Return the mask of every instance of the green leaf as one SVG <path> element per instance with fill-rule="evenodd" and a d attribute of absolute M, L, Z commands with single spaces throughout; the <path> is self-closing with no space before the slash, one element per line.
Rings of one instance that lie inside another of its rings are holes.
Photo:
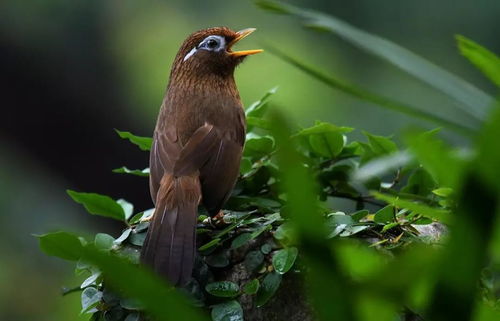
<path fill-rule="evenodd" d="M 206 263 L 210 266 L 220 268 L 228 266 L 230 262 L 227 251 L 223 250 L 224 251 L 218 251 L 215 253 L 211 254 L 205 258 Z"/>
<path fill-rule="evenodd" d="M 371 226 L 369 225 L 347 225 L 339 235 L 341 237 L 346 237 L 351 236 L 369 228 Z"/>
<path fill-rule="evenodd" d="M 281 282 L 282 278 L 281 274 L 275 272 L 271 272 L 265 276 L 257 293 L 255 303 L 257 307 L 261 307 L 267 303 L 278 289 Z"/>
<path fill-rule="evenodd" d="M 46 254 L 52 256 L 58 257 L 66 260 L 75 261 L 79 260 L 81 255 L 82 245 L 80 239 L 76 236 L 72 234 L 65 232 L 58 232 L 50 233 L 42 235 L 35 235 L 39 240 L 39 245 L 42 251 Z"/>
<path fill-rule="evenodd" d="M 115 240 L 114 239 L 114 244 L 117 245 L 119 245 L 127 239 L 130 235 L 132 231 L 132 229 L 131 228 L 127 228 L 127 229 L 123 231 L 121 235 Z"/>
<path fill-rule="evenodd" d="M 248 212 L 228 211 L 225 211 L 225 214 L 223 218 L 224 222 L 229 224 L 230 223 L 241 223 L 241 221 L 248 217 L 251 214 Z"/>
<path fill-rule="evenodd" d="M 351 132 L 354 129 L 350 127 L 339 127 L 334 125 L 330 123 L 317 121 L 314 126 L 300 130 L 297 134 L 293 135 L 294 136 L 307 136 L 317 134 L 321 134 L 338 133 L 342 134 Z"/>
<path fill-rule="evenodd" d="M 134 245 L 142 247 L 146 237 L 147 233 L 145 232 L 139 232 L 133 231 L 130 236 L 129 238 L 129 242 Z"/>
<path fill-rule="evenodd" d="M 137 300 L 128 298 L 124 298 L 120 300 L 120 306 L 126 309 L 131 310 L 141 310 L 143 309 L 143 305 Z"/>
<path fill-rule="evenodd" d="M 436 186 L 436 183 L 432 176 L 422 167 L 419 167 L 412 173 L 408 179 L 406 186 L 401 189 L 401 192 L 406 193 L 418 195 L 425 196 L 429 195 Z"/>
<path fill-rule="evenodd" d="M 436 137 L 437 130 L 427 132 L 407 135 L 406 141 L 410 148 L 410 151 L 422 165 L 432 176 L 440 186 L 455 187 L 458 183 L 463 172 L 466 158 L 457 153 L 457 151 L 453 150 L 441 140 Z"/>
<path fill-rule="evenodd" d="M 112 170 L 112 172 L 116 173 L 129 174 L 137 176 L 146 177 L 148 177 L 150 173 L 150 169 L 148 168 L 143 169 L 143 170 L 136 169 L 134 170 L 126 168 L 128 167 L 122 166 L 124 167 L 117 168 Z"/>
<path fill-rule="evenodd" d="M 381 232 L 382 233 L 384 233 L 389 230 L 399 225 L 399 222 L 390 222 L 392 223 L 385 224 L 382 229 Z"/>
<path fill-rule="evenodd" d="M 268 225 L 264 225 L 258 228 L 252 232 L 250 233 L 243 233 L 234 238 L 231 244 L 231 249 L 235 249 L 240 247 L 247 243 L 249 241 L 257 237 L 262 233 L 267 230 L 271 229 L 271 225 L 270 224 Z"/>
<path fill-rule="evenodd" d="M 394 220 L 394 215 L 395 211 L 394 206 L 390 205 L 388 205 L 381 209 L 376 212 L 374 216 L 374 221 L 377 223 L 386 223 L 390 222 Z"/>
<path fill-rule="evenodd" d="M 384 155 L 393 153 L 397 151 L 398 150 L 396 144 L 388 138 L 386 137 L 374 135 L 367 132 L 363 131 L 363 133 L 368 139 L 373 151 L 376 155 Z"/>
<path fill-rule="evenodd" d="M 214 239 L 213 239 L 207 243 L 203 245 L 198 248 L 199 251 L 204 251 L 215 246 L 219 244 L 221 240 L 220 238 L 216 238 Z"/>
<path fill-rule="evenodd" d="M 95 272 L 85 280 L 84 280 L 80 286 L 80 288 L 84 289 L 85 288 L 92 285 L 96 285 L 98 284 L 94 284 L 101 275 L 101 272 L 99 271 L 97 271 Z"/>
<path fill-rule="evenodd" d="M 484 47 L 465 37 L 461 35 L 456 35 L 456 38 L 460 52 L 487 77 L 495 84 L 500 88 L 500 58 L 492 52 Z"/>
<path fill-rule="evenodd" d="M 332 259 L 330 245 L 325 240 L 327 233 L 324 223 L 323 211 L 319 205 L 316 191 L 320 190 L 316 185 L 316 176 L 309 168 L 304 166 L 302 156 L 297 152 L 296 143 L 291 139 L 289 120 L 277 111 L 270 118 L 275 125 L 272 132 L 276 140 L 277 147 L 276 162 L 280 169 L 279 177 L 278 193 L 283 193 L 287 201 L 286 213 L 282 216 L 288 218 L 293 225 L 299 244 L 304 244 L 301 252 L 304 256 L 306 265 L 308 269 L 308 277 L 307 284 L 309 297 L 318 320 L 330 320 L 332 316 L 340 320 L 354 320 L 354 303 L 351 292 L 353 290 L 351 284 L 347 285 L 347 277 L 342 274 L 337 267 L 337 261 Z M 268 300 L 279 286 L 281 279 L 281 274 L 274 272 L 265 277 L 257 294 L 256 305 L 261 306 Z"/>
<path fill-rule="evenodd" d="M 102 216 L 111 218 L 123 221 L 125 218 L 125 213 L 121 205 L 109 197 L 107 196 L 94 193 L 81 193 L 71 190 L 67 190 L 67 192 L 74 201 L 78 203 L 83 205 L 90 214 Z"/>
<path fill-rule="evenodd" d="M 480 152 L 477 159 L 475 166 L 477 166 L 477 170 L 484 182 L 493 190 L 500 190 L 500 148 L 498 148 L 499 144 L 500 130 L 500 99 L 495 106 L 495 111 L 492 113 L 491 118 L 487 123 L 480 136 L 479 143 L 478 143 Z"/>
<path fill-rule="evenodd" d="M 428 206 L 420 203 L 416 203 L 412 201 L 403 199 L 396 197 L 391 196 L 376 192 L 372 192 L 375 198 L 382 200 L 394 206 L 407 209 L 414 212 L 422 215 L 445 223 L 449 223 L 450 219 L 450 212 L 446 210 L 434 208 Z"/>
<path fill-rule="evenodd" d="M 352 177 L 353 180 L 361 182 L 366 182 L 374 178 L 380 177 L 403 166 L 408 164 L 412 160 L 412 156 L 406 151 L 397 152 L 372 159 L 375 155 L 371 155 L 365 159 L 362 166 L 361 166 L 353 172 Z M 371 148 L 369 151 L 371 152 Z"/>
<path fill-rule="evenodd" d="M 110 250 L 114 244 L 115 239 L 111 236 L 107 234 L 103 233 L 97 233 L 95 237 L 94 243 L 96 247 L 96 248 L 104 250 Z"/>
<path fill-rule="evenodd" d="M 260 136 L 253 133 L 247 134 L 246 139 L 244 150 L 244 155 L 247 156 L 257 157 L 261 157 L 268 154 L 273 151 L 274 145 L 274 139 L 270 136 Z"/>
<path fill-rule="evenodd" d="M 126 139 L 127 139 L 132 143 L 138 146 L 141 150 L 146 151 L 150 151 L 153 139 L 150 137 L 137 136 L 130 133 L 131 132 L 124 131 L 120 131 L 116 129 L 115 130 L 121 138 Z"/>
<path fill-rule="evenodd" d="M 243 311 L 239 303 L 234 300 L 229 301 L 214 305 L 211 312 L 211 317 L 213 321 L 244 321 Z"/>
<path fill-rule="evenodd" d="M 265 94 L 261 99 L 255 102 L 247 108 L 246 107 L 245 113 L 247 118 L 252 117 L 261 117 L 265 112 L 268 106 L 267 103 L 271 96 L 275 94 L 277 91 L 278 87 L 274 87 L 267 92 Z"/>
<path fill-rule="evenodd" d="M 354 221 L 352 217 L 342 212 L 335 212 L 337 213 L 333 213 L 329 214 L 325 223 L 326 227 L 327 227 L 328 233 L 327 238 L 331 238 L 336 236 L 338 235 L 343 231 L 344 231 L 347 226 L 350 226 L 354 224 Z"/>
<path fill-rule="evenodd" d="M 287 244 L 293 243 L 297 236 L 296 237 L 296 232 L 292 224 L 286 222 L 282 224 L 278 226 L 278 227 L 274 233 L 274 238 L 278 240 Z"/>
<path fill-rule="evenodd" d="M 344 142 L 344 138 L 343 135 L 336 133 L 329 133 L 331 134 L 315 135 L 311 135 L 309 138 L 309 143 L 313 151 L 320 155 L 324 157 L 333 158 L 339 154 L 342 150 Z"/>
<path fill-rule="evenodd" d="M 303 129 L 291 137 L 303 136 L 307 137 L 312 150 L 321 156 L 331 158 L 339 155 L 343 148 L 345 143 L 345 138 L 343 133 L 351 132 L 352 128 L 344 127 L 338 127 L 329 123 L 317 121 L 315 125 L 309 128 Z"/>
<path fill-rule="evenodd" d="M 272 262 L 275 270 L 280 274 L 284 274 L 289 271 L 295 262 L 298 254 L 298 249 L 295 247 L 290 247 L 288 248 L 282 249 L 278 251 L 273 255 Z"/>
<path fill-rule="evenodd" d="M 272 246 L 268 243 L 266 243 L 261 246 L 260 251 L 264 254 L 269 254 L 272 250 Z"/>
<path fill-rule="evenodd" d="M 252 163 L 250 158 L 248 157 L 244 157 L 241 159 L 240 168 L 240 172 L 243 176 L 244 175 L 252 171 Z"/>
<path fill-rule="evenodd" d="M 234 238 L 231 244 L 231 249 L 235 249 L 240 247 L 242 246 L 252 239 L 253 239 L 252 234 L 250 233 L 243 233 Z"/>
<path fill-rule="evenodd" d="M 487 113 L 493 102 L 493 98 L 471 84 L 416 54 L 386 39 L 359 29 L 333 16 L 301 8 L 275 1 L 260 0 L 255 3 L 264 8 L 273 7 L 273 11 L 277 11 L 295 16 L 303 20 L 305 25 L 309 27 L 333 33 L 361 49 L 390 63 L 420 80 L 439 90 L 460 103 L 453 106 L 470 115 L 475 119 L 484 120 Z"/>
<path fill-rule="evenodd" d="M 263 129 L 268 130 L 272 128 L 272 126 L 271 122 L 265 119 L 250 116 L 246 118 L 247 126 L 251 128 L 255 127 Z"/>
<path fill-rule="evenodd" d="M 108 252 L 101 252 L 92 245 L 88 245 L 83 248 L 83 259 L 98 267 L 106 277 L 106 284 L 115 289 L 127 297 L 133 299 L 138 299 L 143 306 L 145 311 L 159 321 L 170 321 L 173 314 L 180 320 L 200 321 L 205 319 L 201 313 L 189 305 L 186 299 L 171 287 L 166 285 L 165 280 L 157 276 L 140 266 L 131 263 L 126 259 L 115 256 Z M 66 247 L 66 244 L 61 244 L 68 252 L 74 251 L 73 247 Z M 133 282 L 131 282 L 131 276 L 133 276 Z"/>
<path fill-rule="evenodd" d="M 239 286 L 236 284 L 232 282 L 228 281 L 222 281 L 218 282 L 214 282 L 210 283 L 205 286 L 205 290 L 212 295 L 219 297 L 233 297 L 238 295 L 239 293 Z"/>
<path fill-rule="evenodd" d="M 123 210 L 125 215 L 125 219 L 127 220 L 133 215 L 134 207 L 131 203 L 123 199 L 118 199 L 116 202 L 121 206 Z"/>
<path fill-rule="evenodd" d="M 126 321 L 140 321 L 140 314 L 136 312 L 134 312 L 127 315 L 127 317 L 123 320 Z"/>
<path fill-rule="evenodd" d="M 369 213 L 369 211 L 367 210 L 361 210 L 350 214 L 350 215 L 353 220 L 353 221 L 358 222 L 362 219 L 366 217 Z"/>
<path fill-rule="evenodd" d="M 444 197 L 448 197 L 453 193 L 453 189 L 451 188 L 446 187 L 442 187 L 440 188 L 439 188 L 432 190 L 432 193 L 439 196 Z"/>
<path fill-rule="evenodd" d="M 245 284 L 244 289 L 243 287 L 243 292 L 250 295 L 256 294 L 258 292 L 260 285 L 260 283 L 258 279 L 253 279 L 253 280 Z"/>
<path fill-rule="evenodd" d="M 102 298 L 102 292 L 98 291 L 96 288 L 92 287 L 88 287 L 83 290 L 83 291 L 81 295 L 81 301 L 82 309 L 81 313 L 92 313 L 98 311 L 95 308 L 101 300 Z"/>
<path fill-rule="evenodd" d="M 271 223 L 275 221 L 271 219 L 271 221 L 269 221 L 264 224 L 258 228 L 257 228 L 251 233 L 252 239 L 256 238 L 257 237 L 264 232 L 269 230 L 272 228 Z M 277 216 L 273 217 L 276 218 L 276 217 Z M 273 215 L 275 214 L 270 214 Z"/>
<path fill-rule="evenodd" d="M 257 251 L 251 251 L 246 254 L 244 261 L 244 265 L 247 271 L 251 273 L 261 266 L 264 260 L 264 256 L 261 252 L 256 250 Z"/>
<path fill-rule="evenodd" d="M 328 75 L 318 68 L 310 66 L 302 62 L 302 60 L 291 57 L 290 55 L 276 48 L 267 45 L 266 50 L 270 52 L 316 79 L 322 82 L 331 88 L 339 90 L 362 100 L 367 101 L 384 108 L 408 115 L 413 117 L 422 119 L 447 128 L 465 136 L 470 136 L 476 134 L 476 128 L 480 125 L 474 124 L 474 128 L 458 123 L 453 120 L 440 115 L 436 115 L 427 111 L 422 107 L 412 105 L 389 98 L 359 87 Z"/>

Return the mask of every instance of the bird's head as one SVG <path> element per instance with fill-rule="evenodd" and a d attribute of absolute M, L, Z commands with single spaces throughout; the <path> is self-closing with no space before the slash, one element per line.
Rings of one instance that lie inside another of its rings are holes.
<path fill-rule="evenodd" d="M 256 30 L 254 28 L 250 28 L 235 32 L 225 27 L 216 27 L 198 31 L 192 34 L 185 40 L 177 54 L 174 63 L 172 71 L 172 77 L 176 74 L 189 75 L 202 77 L 208 75 L 215 75 L 219 76 L 232 75 L 235 68 L 246 56 L 256 54 L 264 51 L 260 49 L 251 50 L 233 51 L 232 46 Z"/>

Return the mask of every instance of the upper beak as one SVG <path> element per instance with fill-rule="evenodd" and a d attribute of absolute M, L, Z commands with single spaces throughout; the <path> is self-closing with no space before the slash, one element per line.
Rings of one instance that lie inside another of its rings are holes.
<path fill-rule="evenodd" d="M 236 38 L 234 39 L 228 44 L 227 49 L 230 55 L 234 57 L 238 57 L 256 54 L 264 51 L 261 49 L 248 50 L 238 51 L 230 51 L 231 47 L 236 43 L 242 39 L 249 35 L 257 29 L 254 28 L 249 28 L 238 31 L 237 34 Z"/>

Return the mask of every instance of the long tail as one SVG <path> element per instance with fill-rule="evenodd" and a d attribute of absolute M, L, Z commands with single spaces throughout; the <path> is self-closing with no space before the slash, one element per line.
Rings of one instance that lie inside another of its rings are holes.
<path fill-rule="evenodd" d="M 167 278 L 174 286 L 183 285 L 188 282 L 191 276 L 194 262 L 196 238 L 195 230 L 197 217 L 197 208 L 201 198 L 200 184 L 198 176 L 186 176 L 174 178 L 169 173 L 162 178 L 157 195 L 156 206 L 146 239 L 141 251 L 141 262 L 150 266 L 159 274 Z"/>

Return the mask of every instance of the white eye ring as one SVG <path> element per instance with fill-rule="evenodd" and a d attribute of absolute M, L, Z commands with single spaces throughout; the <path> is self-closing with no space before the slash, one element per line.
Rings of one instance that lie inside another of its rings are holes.
<path fill-rule="evenodd" d="M 225 39 L 224 37 L 216 35 L 211 35 L 207 37 L 202 41 L 200 43 L 197 47 L 197 49 L 201 49 L 205 50 L 218 52 L 219 51 L 225 49 L 226 44 Z"/>
<path fill-rule="evenodd" d="M 184 61 L 188 60 L 191 56 L 192 56 L 199 50 L 204 50 L 218 52 L 222 50 L 225 50 L 226 46 L 226 42 L 224 37 L 217 35 L 211 35 L 207 37 L 202 41 L 188 53 L 186 55 L 183 60 Z M 213 44 L 215 44 L 218 46 L 213 46 Z"/>

